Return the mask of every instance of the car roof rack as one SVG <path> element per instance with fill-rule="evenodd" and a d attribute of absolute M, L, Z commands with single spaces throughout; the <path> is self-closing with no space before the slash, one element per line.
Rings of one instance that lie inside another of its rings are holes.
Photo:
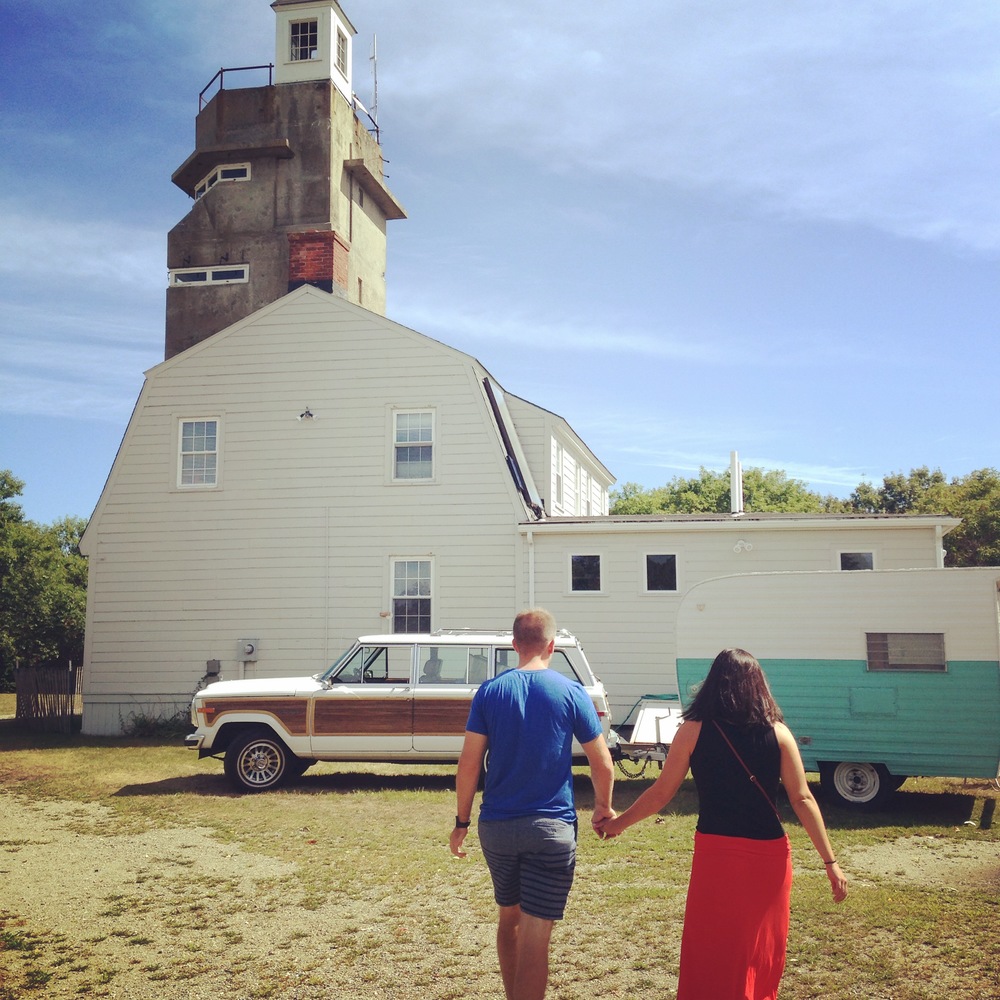
<path fill-rule="evenodd" d="M 459 628 L 437 629 L 429 634 L 436 636 L 456 635 L 454 636 L 469 635 L 485 635 L 512 636 L 512 629 L 474 628 L 464 627 L 466 628 Z M 573 634 L 566 629 L 561 628 L 556 630 L 556 636 L 560 638 L 574 638 Z"/>
<path fill-rule="evenodd" d="M 457 628 L 437 629 L 428 634 L 435 636 L 456 635 L 512 635 L 512 629 L 478 628 L 463 627 L 465 628 Z"/>

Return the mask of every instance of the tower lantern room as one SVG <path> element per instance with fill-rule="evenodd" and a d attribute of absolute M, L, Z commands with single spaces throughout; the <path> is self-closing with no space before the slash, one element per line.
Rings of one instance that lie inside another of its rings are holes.
<path fill-rule="evenodd" d="M 349 101 L 353 98 L 352 68 L 352 44 L 356 31 L 336 0 L 275 0 L 271 5 L 276 15 L 275 80 L 279 84 L 330 79 Z"/>

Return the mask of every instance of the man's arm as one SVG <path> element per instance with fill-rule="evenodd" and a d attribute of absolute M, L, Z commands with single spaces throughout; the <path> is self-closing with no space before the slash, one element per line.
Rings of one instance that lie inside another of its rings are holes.
<path fill-rule="evenodd" d="M 472 808 L 487 747 L 487 736 L 467 730 L 456 773 L 456 818 L 462 822 L 471 821 Z M 469 829 L 456 827 L 452 831 L 450 839 L 450 849 L 452 854 L 458 857 L 466 857 L 461 848 Z"/>
<path fill-rule="evenodd" d="M 595 798 L 592 825 L 596 831 L 601 824 L 617 815 L 612 807 L 612 800 L 614 780 L 614 766 L 603 733 L 593 740 L 581 745 L 588 759 Z"/>

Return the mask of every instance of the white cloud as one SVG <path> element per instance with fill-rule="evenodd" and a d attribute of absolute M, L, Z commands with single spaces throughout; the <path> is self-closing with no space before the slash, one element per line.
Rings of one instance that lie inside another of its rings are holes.
<path fill-rule="evenodd" d="M 20 281 L 41 279 L 62 289 L 71 281 L 93 281 L 102 286 L 130 286 L 147 291 L 166 287 L 165 242 L 163 232 L 103 218 L 83 217 L 75 219 L 55 218 L 8 200 L 0 205 L 0 213 L 5 223 L 0 229 L 0 272 Z"/>
<path fill-rule="evenodd" d="M 907 238 L 950 242 L 982 250 L 1000 250 L 1000 201 L 994 197 L 994 166 L 1000 151 L 1000 121 L 995 84 L 1000 66 L 1000 7 L 985 0 L 847 5 L 841 0 L 802 4 L 715 2 L 634 3 L 591 10 L 557 0 L 541 7 L 523 0 L 496 9 L 466 4 L 388 5 L 407 26 L 386 44 L 379 83 L 394 117 L 433 133 L 435 141 L 460 149 L 482 143 L 529 158 L 552 172 L 601 172 L 626 184 L 631 176 L 678 187 L 709 188 L 794 218 L 862 224 Z M 400 25 L 384 8 L 368 16 Z"/>
<path fill-rule="evenodd" d="M 31 415 L 66 418 L 74 420 L 95 420 L 123 426 L 128 418 L 142 383 L 141 379 L 136 380 L 131 394 L 124 391 L 122 383 L 96 382 L 74 376 L 69 372 L 59 373 L 52 371 L 37 375 L 26 374 L 22 371 L 9 373 L 5 369 L 0 375 L 0 412 L 16 415 Z"/>
<path fill-rule="evenodd" d="M 558 352 L 573 351 L 594 354 L 632 355 L 665 359 L 680 359 L 703 363 L 734 362 L 732 352 L 707 343 L 686 333 L 678 335 L 665 331 L 644 331 L 604 327 L 571 318 L 558 322 L 546 321 L 524 313 L 477 310 L 471 305 L 464 307 L 451 301 L 410 300 L 397 305 L 394 318 L 415 330 L 455 346 L 470 340 L 474 342 L 501 342 L 510 345 L 531 347 L 535 351 Z"/>

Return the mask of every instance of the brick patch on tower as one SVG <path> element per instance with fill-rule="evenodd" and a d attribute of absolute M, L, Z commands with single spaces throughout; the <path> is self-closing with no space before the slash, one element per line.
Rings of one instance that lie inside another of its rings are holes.
<path fill-rule="evenodd" d="M 289 271 L 288 290 L 291 291 L 304 284 L 310 284 L 332 293 L 335 286 L 342 292 L 347 290 L 349 248 L 333 230 L 289 233 Z"/>

